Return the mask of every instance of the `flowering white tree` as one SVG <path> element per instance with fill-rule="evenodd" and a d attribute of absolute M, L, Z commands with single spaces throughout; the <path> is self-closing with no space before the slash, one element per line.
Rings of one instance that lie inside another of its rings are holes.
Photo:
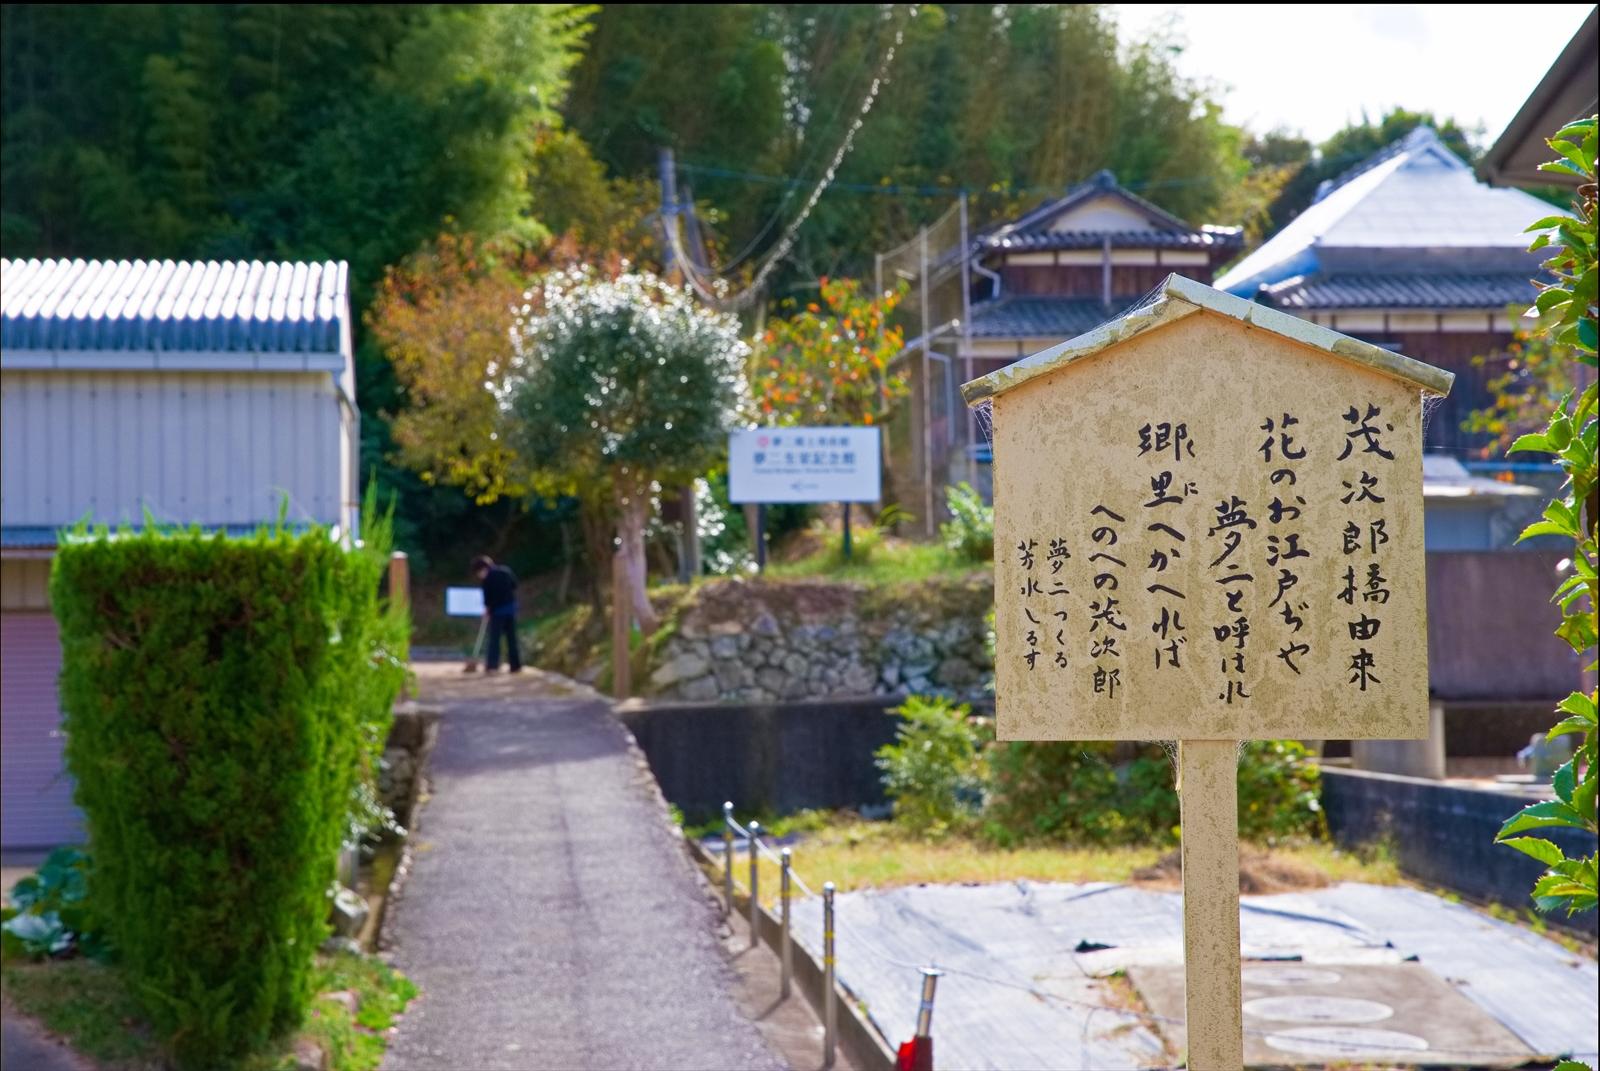
<path fill-rule="evenodd" d="M 528 293 L 510 332 L 513 356 L 498 392 L 512 445 L 547 486 L 594 501 L 609 502 L 616 511 L 618 544 L 626 566 L 629 590 L 613 597 L 630 599 L 635 617 L 648 633 L 659 624 L 646 595 L 645 533 L 653 494 L 663 485 L 683 485 L 706 470 L 725 447 L 725 436 L 747 399 L 744 368 L 749 351 L 734 317 L 705 310 L 687 293 L 646 272 L 627 272 L 611 279 L 586 267 L 550 273 Z"/>

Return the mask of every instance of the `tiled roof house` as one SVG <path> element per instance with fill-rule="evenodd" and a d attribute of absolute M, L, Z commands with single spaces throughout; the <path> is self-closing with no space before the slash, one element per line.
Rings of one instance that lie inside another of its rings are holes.
<path fill-rule="evenodd" d="M 1279 232 L 1216 280 L 1215 285 L 1456 373 L 1456 387 L 1430 416 L 1424 447 L 1468 456 L 1480 439 L 1461 430 L 1462 419 L 1491 400 L 1485 384 L 1500 371 L 1494 363 L 1475 365 L 1473 359 L 1502 353 L 1512 337 L 1515 314 L 1532 302 L 1540 257 L 1527 251 L 1526 225 L 1550 212 L 1550 205 L 1522 191 L 1489 187 L 1428 128 L 1419 128 L 1319 189 L 1315 202 Z"/>
<path fill-rule="evenodd" d="M 1240 249 L 1243 234 L 1238 227 L 1193 226 L 1121 186 L 1109 171 L 1102 171 L 1063 195 L 977 237 L 973 254 L 978 269 L 966 350 L 974 360 L 973 372 L 978 376 L 1090 329 L 1124 311 L 1174 272 L 1205 281 Z"/>

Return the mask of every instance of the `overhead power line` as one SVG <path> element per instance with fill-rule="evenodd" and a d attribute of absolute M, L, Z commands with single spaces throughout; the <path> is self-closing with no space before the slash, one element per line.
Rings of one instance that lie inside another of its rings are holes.
<path fill-rule="evenodd" d="M 887 80 L 895 56 L 903 42 L 906 22 L 916 14 L 913 6 L 908 16 L 896 22 L 893 37 L 837 150 L 796 216 L 766 256 L 749 285 L 730 295 L 717 285 L 715 279 L 704 277 L 686 254 L 675 216 L 666 220 L 666 231 L 675 258 L 691 287 L 708 303 L 726 309 L 739 309 L 749 306 L 761 293 L 768 278 L 791 250 L 799 231 L 834 178 Z"/>

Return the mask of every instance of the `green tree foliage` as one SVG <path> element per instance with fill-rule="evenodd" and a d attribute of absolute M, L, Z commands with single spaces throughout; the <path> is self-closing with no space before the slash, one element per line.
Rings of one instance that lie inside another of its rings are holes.
<path fill-rule="evenodd" d="M 749 351 L 734 318 L 705 311 L 689 294 L 646 272 L 629 272 L 610 279 L 591 267 L 549 273 L 524 295 L 525 302 L 512 327 L 509 368 L 497 388 L 507 419 L 504 431 L 543 494 L 568 494 L 614 508 L 619 549 L 627 568 L 633 613 L 648 632 L 658 623 L 645 591 L 645 534 L 653 495 L 665 486 L 683 486 L 710 467 L 726 447 L 725 435 L 747 398 L 743 367 Z"/>
<path fill-rule="evenodd" d="M 534 126 L 552 118 L 585 28 L 585 9 L 571 6 L 326 5 L 68 6 L 12 5 L 4 12 L 4 240 L 9 256 L 314 258 L 349 259 L 359 285 L 371 286 L 384 269 L 431 237 L 448 216 L 468 230 L 494 233 L 513 227 L 524 214 L 524 171 Z"/>
<path fill-rule="evenodd" d="M 1106 167 L 1165 208 L 1196 219 L 1213 210 L 1244 171 L 1237 138 L 1203 88 L 1177 75 L 1168 41 L 1119 42 L 1109 9 L 1099 5 L 920 6 L 795 4 L 791 5 L 702 5 L 692 10 L 642 5 L 604 6 L 564 114 L 615 173 L 653 175 L 658 144 L 675 148 L 698 197 L 725 209 L 722 228 L 736 243 L 770 241 L 799 208 L 801 186 L 816 181 L 830 161 L 898 29 L 906 34 L 887 83 L 837 176 L 839 183 L 912 187 L 893 196 L 844 191 L 824 197 L 799 237 L 793 275 L 864 275 L 874 249 L 886 248 L 946 209 L 953 195 L 917 196 L 916 186 L 965 187 L 975 195 L 977 221 L 1026 207 Z M 728 174 L 728 170 L 785 177 L 770 184 Z"/>
<path fill-rule="evenodd" d="M 326 934 L 329 890 L 364 768 L 379 747 L 403 676 L 404 638 L 378 600 L 382 547 L 346 550 L 320 529 L 297 535 L 281 529 L 239 539 L 147 527 L 139 532 L 68 536 L 53 561 L 50 592 L 62 639 L 66 756 L 94 852 L 87 889 L 142 1003 L 184 1067 L 222 1068 L 298 1023 L 308 1005 L 311 957 Z"/>
<path fill-rule="evenodd" d="M 1597 390 L 1592 374 L 1582 391 L 1568 390 L 1550 415 L 1544 430 L 1521 435 L 1510 450 L 1551 454 L 1567 477 L 1562 496 L 1549 503 L 1542 520 L 1526 528 L 1521 538 L 1548 535 L 1565 537 L 1573 542 L 1572 574 L 1559 585 L 1553 597 L 1562 617 L 1556 632 L 1593 670 L 1597 637 L 1595 612 L 1600 605 L 1596 528 L 1600 515 L 1600 480 L 1597 476 Z M 1600 118 L 1594 116 L 1560 129 L 1547 143 L 1561 158 L 1540 167 L 1575 177 L 1581 182 L 1570 214 L 1553 215 L 1532 223 L 1527 230 L 1539 233 L 1530 249 L 1550 249 L 1553 254 L 1543 265 L 1556 281 L 1542 287 L 1534 307 L 1551 342 L 1570 357 L 1570 363 L 1594 369 L 1597 363 L 1597 290 L 1600 286 L 1597 244 L 1596 158 Z M 1597 761 L 1597 692 L 1569 694 L 1557 707 L 1563 717 L 1548 736 L 1581 735 L 1575 756 L 1556 771 L 1552 783 L 1554 799 L 1529 806 L 1507 821 L 1496 839 L 1544 863 L 1548 868 L 1531 893 L 1540 910 L 1565 909 L 1569 914 L 1597 908 L 1597 854 L 1571 859 L 1538 831 L 1566 827 L 1596 833 Z"/>
<path fill-rule="evenodd" d="M 1470 164 L 1476 161 L 1479 154 L 1469 140 L 1469 132 L 1452 119 L 1438 118 L 1431 112 L 1393 108 L 1375 122 L 1364 115 L 1361 121 L 1346 127 L 1319 144 L 1312 154 L 1306 141 L 1287 135 L 1268 135 L 1261 147 L 1264 162 L 1270 166 L 1294 168 L 1266 209 L 1271 222 L 1267 234 L 1280 229 L 1312 204 L 1320 184 L 1343 175 L 1367 158 L 1422 126 L 1432 127 L 1448 149 Z"/>
<path fill-rule="evenodd" d="M 262 5 L 5 5 L 0 23 L 0 241 L 7 257 L 341 259 L 351 262 L 353 310 L 359 321 L 385 270 L 431 240 L 444 227 L 489 236 L 541 236 L 540 131 L 551 129 L 593 9 L 571 5 Z M 409 403 L 378 349 L 357 334 L 357 368 L 364 455 L 386 489 L 400 491 L 408 544 L 471 520 L 458 496 L 433 494 L 414 475 L 388 463 L 394 447 L 388 416 Z"/>

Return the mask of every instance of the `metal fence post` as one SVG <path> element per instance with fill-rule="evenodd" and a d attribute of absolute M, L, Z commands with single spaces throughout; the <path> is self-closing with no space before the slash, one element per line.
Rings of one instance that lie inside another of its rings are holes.
<path fill-rule="evenodd" d="M 831 881 L 823 884 L 824 1013 L 824 1069 L 834 1066 L 837 1041 L 837 1014 L 835 988 L 835 926 L 834 909 L 835 887 Z"/>
<path fill-rule="evenodd" d="M 921 968 L 923 982 L 915 1035 L 920 1038 L 931 1038 L 931 1025 L 937 980 L 944 973 L 934 966 Z"/>
<path fill-rule="evenodd" d="M 792 975 L 791 922 L 791 850 L 786 847 L 781 850 L 780 912 L 781 916 L 781 980 L 780 999 L 786 999 L 791 995 Z"/>
<path fill-rule="evenodd" d="M 726 801 L 723 805 L 724 827 L 724 873 L 723 877 L 724 895 L 724 918 L 730 917 L 733 905 L 733 804 Z"/>
<path fill-rule="evenodd" d="M 759 876 L 758 872 L 759 854 L 759 840 L 760 826 L 759 822 L 752 820 L 748 826 L 749 838 L 748 850 L 749 866 L 749 890 L 750 900 L 749 909 L 750 947 L 755 948 L 759 943 L 759 905 L 758 894 Z"/>

